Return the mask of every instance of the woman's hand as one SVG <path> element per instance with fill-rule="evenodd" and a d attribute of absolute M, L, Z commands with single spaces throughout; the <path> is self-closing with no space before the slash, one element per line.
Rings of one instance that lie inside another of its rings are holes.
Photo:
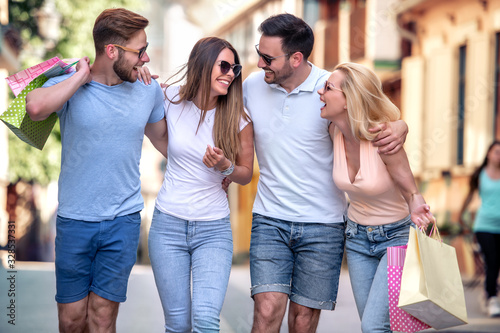
<path fill-rule="evenodd" d="M 156 75 L 152 75 L 149 70 L 148 67 L 144 66 L 140 67 L 137 67 L 138 75 L 138 80 L 145 83 L 147 85 L 151 84 L 151 79 L 156 79 L 160 76 Z"/>
<path fill-rule="evenodd" d="M 209 145 L 207 145 L 207 149 L 203 158 L 203 163 L 209 168 L 214 168 L 219 171 L 223 171 L 227 169 L 231 166 L 231 162 L 225 157 L 223 152 L 220 148 L 214 147 L 213 148 Z"/>
<path fill-rule="evenodd" d="M 411 220 L 419 227 L 423 227 L 421 228 L 427 229 L 427 226 L 431 223 L 435 223 L 435 219 L 431 212 L 430 211 L 430 206 L 424 203 L 417 206 L 411 211 Z"/>

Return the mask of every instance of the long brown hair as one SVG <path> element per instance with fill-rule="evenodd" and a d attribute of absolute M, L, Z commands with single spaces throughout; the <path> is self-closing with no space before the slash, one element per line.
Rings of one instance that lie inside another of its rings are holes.
<path fill-rule="evenodd" d="M 498 140 L 494 140 L 488 148 L 486 155 L 482 163 L 474 172 L 471 176 L 469 185 L 470 187 L 470 191 L 473 192 L 479 188 L 479 178 L 481 171 L 485 168 L 489 161 L 488 160 L 488 155 L 495 145 L 500 145 L 500 141 Z"/>
<path fill-rule="evenodd" d="M 215 37 L 207 37 L 201 39 L 196 43 L 191 52 L 187 63 L 175 74 L 166 81 L 167 82 L 174 77 L 185 71 L 181 78 L 170 84 L 174 84 L 186 80 L 184 85 L 180 87 L 178 97 L 174 96 L 172 100 L 165 96 L 172 104 L 179 104 L 183 101 L 188 101 L 193 102 L 201 89 L 201 112 L 198 129 L 204 120 L 209 109 L 212 69 L 221 51 L 227 48 L 233 52 L 236 64 L 240 63 L 239 57 L 236 51 L 230 43 L 225 40 Z M 234 79 L 228 89 L 227 95 L 219 95 L 217 100 L 213 131 L 213 138 L 215 146 L 223 150 L 226 157 L 234 163 L 241 146 L 239 135 L 239 125 L 242 117 L 248 121 L 250 120 L 244 110 L 243 102 L 242 79 L 240 75 Z"/>

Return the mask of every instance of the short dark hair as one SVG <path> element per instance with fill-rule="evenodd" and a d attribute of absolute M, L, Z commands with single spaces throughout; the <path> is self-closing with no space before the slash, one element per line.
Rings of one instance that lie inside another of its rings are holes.
<path fill-rule="evenodd" d="M 123 8 L 115 8 L 104 10 L 97 18 L 94 25 L 93 32 L 94 43 L 97 55 L 104 53 L 104 47 L 108 44 L 120 44 L 125 43 L 130 39 L 138 32 L 145 29 L 148 26 L 149 22 L 146 18 L 140 15 Z"/>
<path fill-rule="evenodd" d="M 301 52 L 306 60 L 309 57 L 312 51 L 314 43 L 314 35 L 310 26 L 303 20 L 291 14 L 286 13 L 284 14 L 275 15 L 268 18 L 260 25 L 259 30 L 264 36 L 273 37 L 278 37 L 282 38 L 282 48 L 283 52 L 290 55 L 296 52 Z"/>

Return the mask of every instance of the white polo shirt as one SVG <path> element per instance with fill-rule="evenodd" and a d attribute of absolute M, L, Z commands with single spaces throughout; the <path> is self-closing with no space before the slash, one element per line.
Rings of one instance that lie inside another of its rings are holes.
<path fill-rule="evenodd" d="M 320 117 L 320 109 L 323 105 L 317 92 L 329 77 L 330 73 L 311 64 L 312 68 L 310 75 L 302 84 L 290 93 L 277 84 L 267 84 L 264 80 L 264 71 L 253 73 L 244 81 L 244 103 L 253 121 L 256 154 L 260 170 L 258 189 L 252 212 L 266 216 L 294 222 L 341 223 L 346 210 L 346 196 L 335 185 L 332 178 L 333 162 L 333 146 L 328 130 L 329 121 Z"/>

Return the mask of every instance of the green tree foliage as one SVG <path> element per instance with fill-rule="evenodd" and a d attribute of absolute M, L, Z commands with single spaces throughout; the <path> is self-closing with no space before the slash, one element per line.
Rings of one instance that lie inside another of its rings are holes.
<path fill-rule="evenodd" d="M 104 9 L 121 7 L 139 12 L 144 9 L 144 3 L 138 0 L 55 0 L 56 9 L 61 14 L 60 39 L 52 50 L 47 50 L 43 40 L 39 35 L 36 19 L 37 10 L 42 7 L 45 0 L 9 0 L 9 21 L 11 26 L 18 30 L 23 42 L 23 46 L 20 58 L 22 68 L 26 68 L 58 55 L 60 59 L 71 58 L 80 58 L 84 56 L 89 56 L 93 62 L 95 54 L 92 36 L 92 28 L 97 17 Z M 58 122 L 55 127 L 42 151 L 25 144 L 9 131 L 9 171 L 11 183 L 20 180 L 39 183 L 43 185 L 52 181 L 57 180 L 60 168 L 61 136 Z"/>

